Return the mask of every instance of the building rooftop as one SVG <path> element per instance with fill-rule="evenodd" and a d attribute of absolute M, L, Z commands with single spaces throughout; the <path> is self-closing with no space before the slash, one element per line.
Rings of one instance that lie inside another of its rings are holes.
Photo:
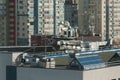
<path fill-rule="evenodd" d="M 43 55 L 43 56 L 36 54 L 27 54 L 27 55 L 25 54 L 21 55 L 21 58 L 20 56 L 18 60 L 17 58 L 19 64 L 17 64 L 17 66 L 24 67 L 28 67 L 41 68 L 54 69 L 58 69 L 75 70 L 81 70 L 79 71 L 88 70 L 98 69 L 105 68 L 115 66 L 120 66 L 120 54 L 119 49 L 109 49 L 111 50 L 106 50 L 100 51 L 102 50 L 96 51 L 93 52 L 95 53 L 90 53 L 93 51 L 89 51 L 89 55 L 88 52 L 84 52 L 84 54 L 81 52 L 77 53 L 65 54 L 61 54 L 51 55 L 53 56 L 49 55 Z"/>

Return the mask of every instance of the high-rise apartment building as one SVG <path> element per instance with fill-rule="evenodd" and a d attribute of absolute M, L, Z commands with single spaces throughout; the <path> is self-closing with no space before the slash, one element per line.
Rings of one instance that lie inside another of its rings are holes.
<path fill-rule="evenodd" d="M 6 24 L 6 36 L 7 44 L 8 46 L 12 45 L 16 45 L 17 41 L 17 37 L 16 34 L 17 30 L 16 32 L 17 26 L 17 13 L 16 15 L 17 11 L 16 13 L 17 7 L 17 3 L 16 5 L 17 1 L 15 0 L 5 0 L 6 2 L 6 12 L 7 16 L 6 21 L 7 19 Z"/>
<path fill-rule="evenodd" d="M 17 23 L 17 45 L 28 45 L 30 43 L 31 35 L 35 34 L 34 33 L 34 0 L 17 0 L 17 21 L 16 19 Z"/>
<path fill-rule="evenodd" d="M 65 16 L 65 20 L 69 22 L 72 27 L 78 27 L 78 0 L 65 0 L 65 14 L 64 12 Z"/>
<path fill-rule="evenodd" d="M 0 26 L 0 37 L 1 35 L 0 42 L 0 46 L 8 46 L 23 45 L 29 45 L 31 37 L 31 35 L 35 34 L 34 33 L 34 0 L 1 0 L 0 3 L 0 21 L 1 19 Z"/>
<path fill-rule="evenodd" d="M 57 35 L 57 28 L 58 24 L 62 21 L 64 21 L 64 2 L 66 1 L 62 0 L 35 0 L 34 4 L 34 8 L 35 12 L 34 10 L 35 24 L 35 34 L 50 35 L 55 35 L 53 34 Z"/>
<path fill-rule="evenodd" d="M 37 34 L 46 35 L 57 35 L 58 30 L 57 26 L 58 27 L 60 22 L 64 21 L 64 5 L 65 1 L 63 0 L 1 0 L 0 3 L 0 21 L 1 19 L 0 26 L 0 36 L 3 38 L 0 38 L 0 45 L 29 45 L 31 40 L 31 35 Z"/>
<path fill-rule="evenodd" d="M 109 34 L 109 38 L 112 39 L 120 38 L 120 18 L 119 20 L 120 13 L 119 9 L 120 5 L 120 1 L 118 0 L 79 0 L 79 29 L 82 35 L 83 34 L 91 34 L 89 33 L 95 34 L 93 33 L 101 35 L 103 41 L 104 40 L 106 39 L 106 35 Z M 106 24 L 108 24 L 109 28 L 106 28 Z M 108 1 L 107 7 L 106 5 L 106 1 Z M 110 32 L 108 33 L 106 33 L 106 32 L 107 29 L 107 32 Z"/>
<path fill-rule="evenodd" d="M 0 46 L 8 44 L 7 43 L 6 35 L 7 37 L 6 30 L 6 17 L 7 19 L 6 15 L 7 17 L 6 10 L 6 1 L 4 0 L 0 0 Z"/>

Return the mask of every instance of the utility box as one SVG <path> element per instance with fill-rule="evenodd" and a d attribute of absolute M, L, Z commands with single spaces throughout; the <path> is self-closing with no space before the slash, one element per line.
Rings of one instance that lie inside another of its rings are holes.
<path fill-rule="evenodd" d="M 45 61 L 40 61 L 39 64 L 40 67 L 47 68 L 55 68 L 55 59 L 54 58 L 51 58 L 47 59 L 43 60 Z"/>

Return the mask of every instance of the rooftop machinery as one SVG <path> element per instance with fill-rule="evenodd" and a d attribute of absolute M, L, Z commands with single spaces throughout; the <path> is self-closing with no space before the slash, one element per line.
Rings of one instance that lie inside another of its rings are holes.
<path fill-rule="evenodd" d="M 100 50 L 86 51 L 82 52 L 72 53 L 68 54 L 70 53 L 63 54 L 59 54 L 51 56 L 47 56 L 43 57 L 44 59 L 51 58 L 64 57 L 69 57 L 70 56 L 71 58 L 71 54 L 76 54 L 74 56 L 86 55 L 93 54 L 107 53 L 114 52 L 119 52 L 120 50 L 120 48 L 115 48 L 117 49 L 112 49 Z"/>
<path fill-rule="evenodd" d="M 99 50 L 89 51 L 85 52 L 87 51 L 84 52 L 70 53 L 61 54 L 59 53 L 55 55 L 52 56 L 46 55 L 32 54 L 24 53 L 18 56 L 16 60 L 16 65 L 21 66 L 27 66 L 38 67 L 51 68 L 55 68 L 55 66 L 56 62 L 55 64 L 55 58 L 59 58 L 68 57 L 73 59 L 74 58 L 75 58 L 86 55 L 96 55 L 102 53 L 106 53 L 106 54 L 111 52 L 115 52 L 115 53 L 120 51 L 120 48 L 115 48 L 117 49 L 113 49 Z"/>

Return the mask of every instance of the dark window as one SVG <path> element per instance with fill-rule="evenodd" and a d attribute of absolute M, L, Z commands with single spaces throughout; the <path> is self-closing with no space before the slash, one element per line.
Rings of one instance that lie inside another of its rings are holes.
<path fill-rule="evenodd" d="M 19 22 L 17 22 L 17 25 L 19 25 Z"/>
<path fill-rule="evenodd" d="M 25 36 L 24 32 L 22 35 L 23 36 Z"/>
<path fill-rule="evenodd" d="M 5 33 L 2 33 L 2 35 L 5 35 Z"/>
<path fill-rule="evenodd" d="M 22 24 L 25 25 L 24 21 Z"/>
<path fill-rule="evenodd" d="M 24 31 L 25 29 L 26 28 L 21 29 Z"/>
<path fill-rule="evenodd" d="M 19 1 L 20 4 L 23 4 L 23 1 Z"/>
<path fill-rule="evenodd" d="M 66 33 L 68 32 L 64 31 L 64 35 L 68 34 Z"/>
<path fill-rule="evenodd" d="M 17 30 L 20 30 L 19 26 L 18 28 L 17 26 Z"/>
<path fill-rule="evenodd" d="M 23 9 L 23 6 L 19 6 L 20 9 Z"/>
<path fill-rule="evenodd" d="M 30 25 L 34 25 L 34 22 L 30 22 Z"/>

